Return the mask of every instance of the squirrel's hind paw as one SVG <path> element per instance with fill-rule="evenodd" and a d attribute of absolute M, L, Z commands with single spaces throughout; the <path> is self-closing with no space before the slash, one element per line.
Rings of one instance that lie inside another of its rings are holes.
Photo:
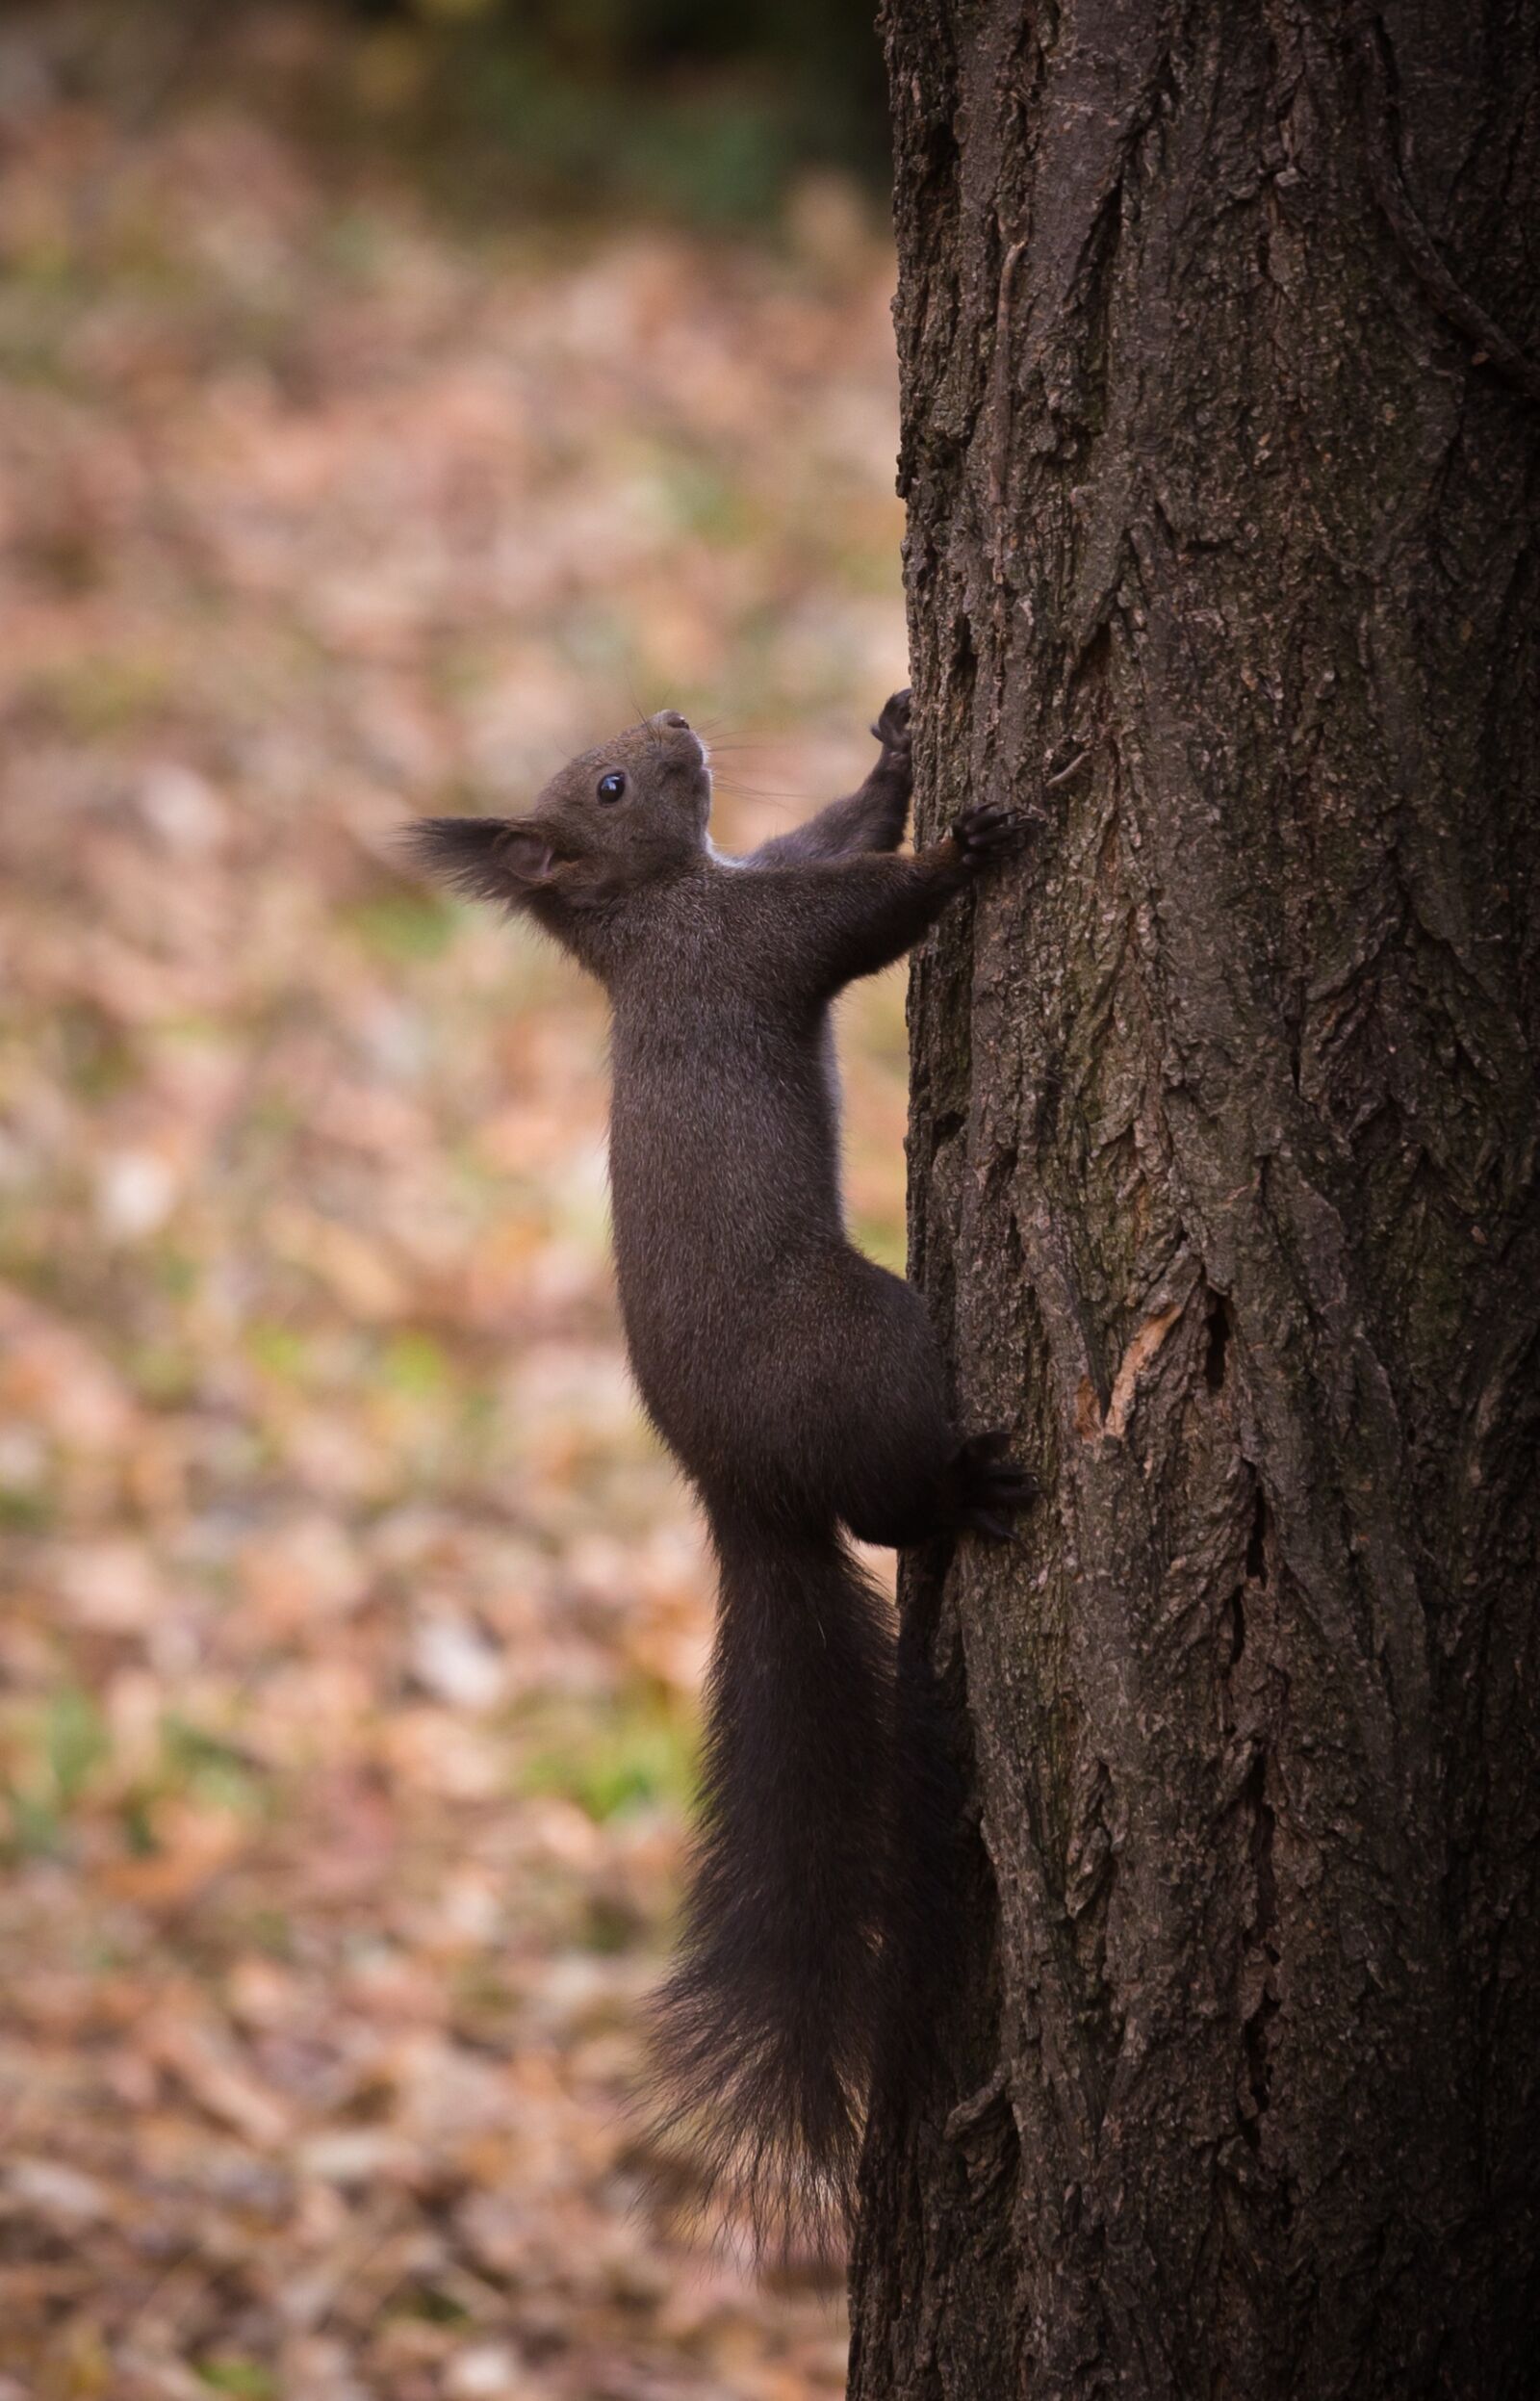
<path fill-rule="evenodd" d="M 1000 1542 L 1017 1540 L 1008 1522 L 1011 1515 L 1031 1505 L 1039 1496 L 1040 1485 L 1032 1472 L 1005 1454 L 1009 1435 L 998 1430 L 968 1438 L 961 1444 L 952 1464 L 956 1523 Z"/>

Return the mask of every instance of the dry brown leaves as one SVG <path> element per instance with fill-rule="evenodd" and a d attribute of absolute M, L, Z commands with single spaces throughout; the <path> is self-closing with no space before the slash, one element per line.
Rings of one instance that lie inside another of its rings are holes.
<path fill-rule="evenodd" d="M 393 830 L 415 811 L 523 798 L 570 748 L 664 700 L 780 731 L 758 773 L 806 807 L 862 770 L 864 722 L 902 674 L 886 257 L 836 190 L 802 194 L 805 245 L 753 251 L 631 229 L 600 241 L 529 226 L 453 237 L 390 189 L 328 189 L 285 138 L 242 114 L 239 89 L 131 137 L 45 92 L 12 119 L 0 184 L 4 651 L 0 656 L 0 1500 L 7 1598 L 0 1618 L 0 2396 L 419 2401 L 419 2396 L 805 2396 L 840 2387 L 838 2301 L 810 2281 L 763 2290 L 647 2203 L 625 2104 L 674 1889 L 708 1595 L 693 1516 L 635 1414 L 618 1350 L 604 1241 L 603 1025 L 591 995 L 519 935 L 442 906 L 397 872 Z M 896 1245 L 904 1055 L 891 984 L 851 1020 L 857 1222 Z M 740 799 L 740 830 L 782 804 Z"/>

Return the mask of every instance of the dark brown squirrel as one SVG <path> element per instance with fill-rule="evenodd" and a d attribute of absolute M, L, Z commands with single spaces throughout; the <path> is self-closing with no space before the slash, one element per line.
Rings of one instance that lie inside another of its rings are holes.
<path fill-rule="evenodd" d="M 706 837 L 712 786 L 705 745 L 679 711 L 663 710 L 565 766 L 523 819 L 436 817 L 412 829 L 416 861 L 466 893 L 523 909 L 604 984 L 614 1012 L 610 1173 L 619 1290 L 630 1360 L 647 1411 L 701 1493 L 720 1568 L 720 1612 L 709 1679 L 696 1853 L 677 1959 L 656 2003 L 654 2054 L 667 2116 L 702 2129 L 713 2202 L 748 2216 L 761 2247 L 826 2233 L 850 2206 L 865 2097 L 908 2003 L 894 1989 L 930 1950 L 945 1875 L 921 1867 L 928 1773 L 904 1752 L 929 1737 L 907 1723 L 891 1614 L 852 1556 L 847 1537 L 902 1548 L 968 1526 L 999 1539 L 1033 1487 L 992 1435 L 962 1440 L 950 1419 L 937 1346 L 919 1293 L 853 1248 L 843 1226 L 830 1004 L 844 985 L 899 958 L 974 877 L 1018 846 L 1021 820 L 995 805 L 965 809 L 940 841 L 899 858 L 911 787 L 910 693 L 891 697 L 873 729 L 882 752 L 861 788 L 744 858 L 722 857 Z"/>

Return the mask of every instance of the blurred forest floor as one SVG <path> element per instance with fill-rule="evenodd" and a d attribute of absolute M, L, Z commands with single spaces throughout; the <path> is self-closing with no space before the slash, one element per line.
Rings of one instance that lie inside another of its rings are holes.
<path fill-rule="evenodd" d="M 321 160 L 251 90 L 308 71 L 303 17 L 255 16 L 215 79 L 128 123 L 26 70 L 25 35 L 7 24 L 0 186 L 0 506 L 7 632 L 0 676 L 0 2401 L 530 2399 L 797 2401 L 842 2388 L 838 2285 L 787 2275 L 766 2286 L 692 2244 L 680 2212 L 646 2201 L 627 2096 L 675 1893 L 710 1595 L 693 1514 L 633 1407 L 618 1344 L 605 1243 L 603 1012 L 574 972 L 521 933 L 444 904 L 400 873 L 392 841 L 416 812 L 523 805 L 555 763 L 642 709 L 676 703 L 720 730 L 727 839 L 787 823 L 865 771 L 865 723 L 904 674 L 887 248 L 866 204 L 835 179 L 805 180 L 760 244 L 658 228 L 451 221 L 376 166 Z M 903 985 L 889 976 L 846 1017 L 849 1178 L 857 1228 L 891 1261 L 902 1252 Z"/>

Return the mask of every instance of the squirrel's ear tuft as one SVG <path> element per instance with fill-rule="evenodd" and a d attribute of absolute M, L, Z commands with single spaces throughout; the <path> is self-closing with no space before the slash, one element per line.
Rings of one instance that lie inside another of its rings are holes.
<path fill-rule="evenodd" d="M 555 861 L 551 842 L 537 828 L 492 817 L 439 817 L 420 820 L 405 831 L 406 857 L 420 869 L 469 897 L 512 903 L 552 879 Z"/>

